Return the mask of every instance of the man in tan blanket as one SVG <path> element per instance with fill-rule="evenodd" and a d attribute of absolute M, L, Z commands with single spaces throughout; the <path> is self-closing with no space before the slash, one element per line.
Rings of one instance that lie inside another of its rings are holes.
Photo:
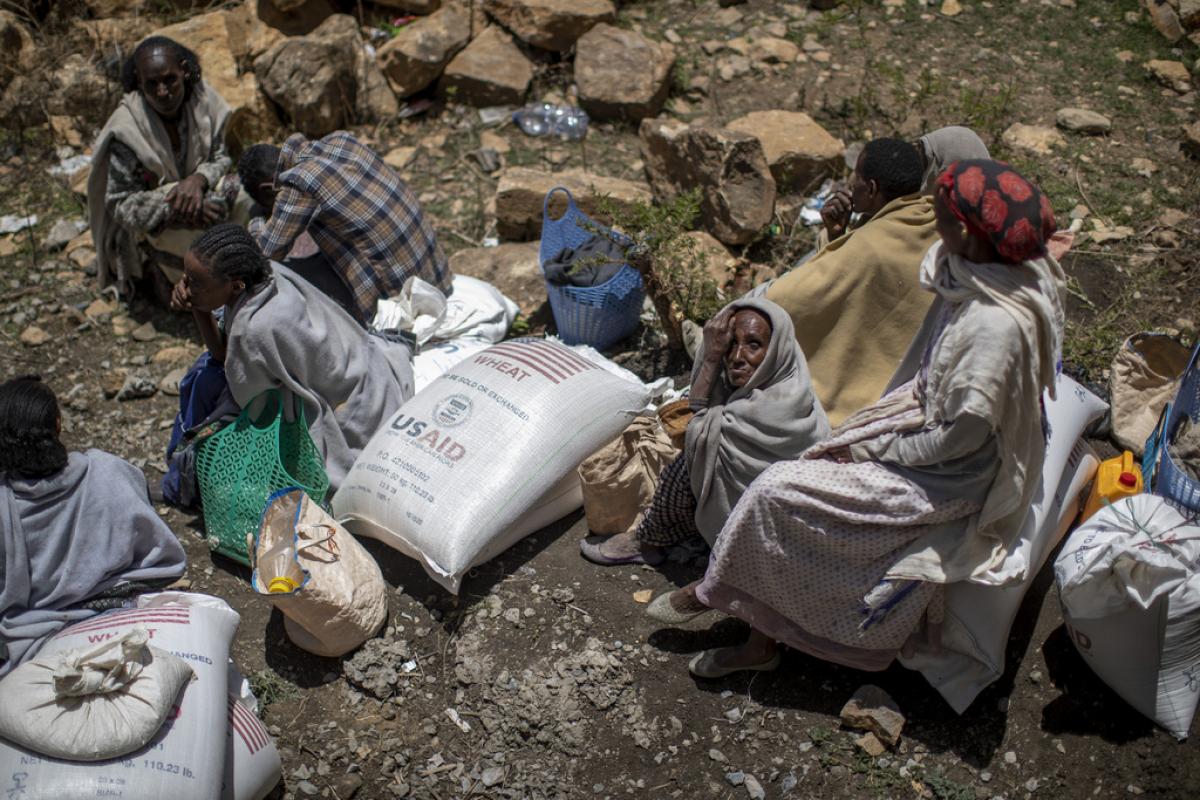
<path fill-rule="evenodd" d="M 913 144 L 897 139 L 879 139 L 868 143 L 859 157 L 847 191 L 833 196 L 822 216 L 833 240 L 811 259 L 772 283 L 765 296 L 786 309 L 793 319 L 797 339 L 805 355 L 816 392 L 833 427 L 859 408 L 876 401 L 903 357 L 930 304 L 932 295 L 919 286 L 919 266 L 927 250 L 937 239 L 931 198 L 920 195 L 923 163 Z M 850 212 L 858 213 L 865 222 L 845 233 Z"/>

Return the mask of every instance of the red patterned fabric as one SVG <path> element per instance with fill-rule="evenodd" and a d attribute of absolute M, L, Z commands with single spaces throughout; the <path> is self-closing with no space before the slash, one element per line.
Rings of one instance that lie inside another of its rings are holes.
<path fill-rule="evenodd" d="M 1046 254 L 1046 244 L 1057 228 L 1053 209 L 1047 197 L 1035 186 L 1004 162 L 988 160 L 967 160 L 952 163 L 938 178 L 937 184 L 946 190 L 950 208 L 971 234 L 989 240 L 1005 263 L 1019 263 Z"/>

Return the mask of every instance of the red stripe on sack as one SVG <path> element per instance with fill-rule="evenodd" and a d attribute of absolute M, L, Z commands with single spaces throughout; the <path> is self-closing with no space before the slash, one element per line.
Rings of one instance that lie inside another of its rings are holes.
<path fill-rule="evenodd" d="M 564 380 L 572 376 L 574 372 L 547 358 L 541 351 L 529 346 L 520 347 L 510 346 L 505 352 L 515 359 L 523 360 L 523 363 L 531 362 L 539 365 L 545 370 L 552 372 L 559 378 Z"/>
<path fill-rule="evenodd" d="M 246 707 L 235 701 L 235 705 L 238 713 L 242 715 L 251 735 L 257 743 L 259 749 L 266 746 L 270 741 L 270 736 L 262 722 Z"/>
<path fill-rule="evenodd" d="M 161 624 L 188 624 L 191 620 L 186 616 L 173 616 L 147 615 L 134 618 L 123 616 L 119 619 L 114 619 L 106 615 L 103 620 L 89 621 L 68 627 L 57 633 L 54 638 L 84 633 L 92 633 L 133 626 L 150 622 Z"/>
<path fill-rule="evenodd" d="M 555 384 L 560 383 L 560 377 L 565 378 L 565 376 L 557 376 L 541 366 L 536 362 L 529 360 L 523 352 L 519 350 L 514 352 L 512 349 L 502 349 L 498 346 L 489 349 L 489 351 L 499 351 L 500 355 L 525 366 L 546 378 Z"/>
<path fill-rule="evenodd" d="M 549 342 L 544 342 L 540 343 L 546 350 L 563 359 L 577 366 L 580 371 L 599 369 L 596 365 L 590 361 L 569 348 L 564 346 Z"/>
<path fill-rule="evenodd" d="M 579 373 L 581 369 L 567 360 L 560 357 L 553 348 L 533 345 L 528 348 L 529 355 L 539 360 L 569 377 Z"/>
<path fill-rule="evenodd" d="M 253 755 L 259 748 L 251 739 L 246 729 L 245 722 L 240 719 L 237 712 L 239 705 L 236 701 L 230 700 L 230 706 L 229 721 L 232 729 L 237 733 L 242 740 L 250 754 Z"/>

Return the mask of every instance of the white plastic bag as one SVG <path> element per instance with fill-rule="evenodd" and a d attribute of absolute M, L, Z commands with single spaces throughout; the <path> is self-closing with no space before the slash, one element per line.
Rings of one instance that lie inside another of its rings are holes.
<path fill-rule="evenodd" d="M 899 659 L 904 666 L 919 671 L 957 713 L 963 713 L 983 689 L 1004 675 L 1008 637 L 1023 599 L 1049 555 L 1073 523 L 1099 461 L 1089 445 L 1079 438 L 1086 427 L 1105 414 L 1107 407 L 1102 400 L 1067 376 L 1059 375 L 1055 401 L 1046 397 L 1046 412 L 1051 431 L 1044 458 L 1041 483 L 1015 546 L 1002 563 L 988 574 L 992 580 L 1009 582 L 1003 586 L 964 582 L 947 586 L 940 652 L 934 652 L 925 644 Z"/>
<path fill-rule="evenodd" d="M 273 494 L 264 510 L 254 545 L 256 562 L 282 538 L 294 541 L 296 562 L 304 575 L 301 585 L 290 592 L 270 593 L 256 565 L 252 575 L 252 586 L 256 592 L 267 597 L 284 614 L 286 635 L 300 648 L 320 656 L 337 657 L 354 650 L 383 626 L 387 613 L 387 589 L 376 561 L 350 534 L 299 488 Z"/>
<path fill-rule="evenodd" d="M 407 279 L 399 296 L 377 301 L 377 312 L 371 324 L 372 330 L 397 330 L 412 331 L 420 345 L 468 337 L 490 343 L 498 342 L 503 339 L 519 310 L 515 303 L 490 284 L 467 276 L 455 275 L 452 282 L 453 290 L 448 298 L 436 287 L 414 276 Z"/>
<path fill-rule="evenodd" d="M 180 659 L 148 644 L 150 635 L 145 628 L 136 627 L 111 640 L 81 648 L 42 655 L 17 667 L 0 682 L 0 737 L 42 755 L 76 761 L 94 761 L 120 757 L 144 746 L 160 730 L 182 687 L 192 677 L 192 669 Z"/>
<path fill-rule="evenodd" d="M 1132 706 L 1180 739 L 1187 737 L 1200 695 L 1200 525 L 1194 515 L 1186 514 L 1163 497 L 1143 493 L 1123 499 L 1097 512 L 1071 535 L 1055 562 L 1055 574 L 1066 624 L 1077 649 L 1097 675 Z"/>
<path fill-rule="evenodd" d="M 125 800 L 215 800 L 220 796 L 226 756 L 227 703 L 229 646 L 240 618 L 223 600 L 205 595 L 177 592 L 164 592 L 138 597 L 138 607 L 106 613 L 65 628 L 45 643 L 38 658 L 116 639 L 135 628 L 145 628 L 152 645 L 185 661 L 196 677 L 186 685 L 169 717 L 148 745 L 123 758 L 90 763 L 72 762 L 42 757 L 7 742 L 0 742 L 0 774 L 13 781 L 20 775 L 21 800 L 76 800 L 117 795 Z"/>
<path fill-rule="evenodd" d="M 333 514 L 354 532 L 382 539 L 391 546 L 422 561 L 433 578 L 455 593 L 466 570 L 514 543 L 516 534 L 527 535 L 528 512 L 535 508 L 563 508 L 569 500 L 577 509 L 580 495 L 574 470 L 583 459 L 621 432 L 648 401 L 645 386 L 613 376 L 560 344 L 531 339 L 505 342 L 471 357 L 412 398 L 378 431 L 360 455 L 333 500 Z"/>

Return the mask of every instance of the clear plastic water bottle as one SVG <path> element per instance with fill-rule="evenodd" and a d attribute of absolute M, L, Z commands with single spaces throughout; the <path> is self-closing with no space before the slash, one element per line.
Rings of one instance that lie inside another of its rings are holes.
<path fill-rule="evenodd" d="M 552 134 L 568 140 L 576 140 L 585 138 L 589 119 L 585 111 L 573 106 L 542 103 L 529 105 L 513 114 L 513 120 L 526 135 L 538 137 Z"/>
<path fill-rule="evenodd" d="M 289 593 L 294 591 L 303 583 L 304 575 L 296 560 L 296 551 L 291 537 L 280 537 L 269 549 L 258 558 L 260 578 L 267 586 L 268 593 Z"/>

